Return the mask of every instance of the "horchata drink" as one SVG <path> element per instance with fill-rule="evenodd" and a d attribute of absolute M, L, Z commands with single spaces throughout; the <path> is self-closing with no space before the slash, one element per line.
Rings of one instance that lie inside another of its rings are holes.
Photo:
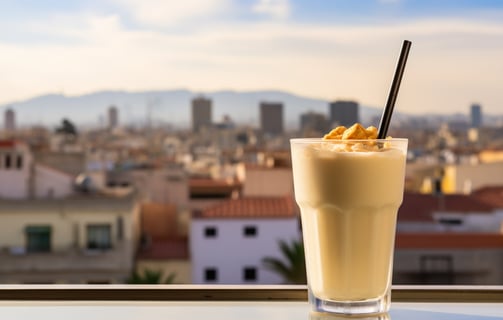
<path fill-rule="evenodd" d="M 402 202 L 406 159 L 407 139 L 376 139 L 377 131 L 375 127 L 364 128 L 359 123 L 349 128 L 339 127 L 333 130 L 322 139 L 291 139 L 291 148 L 296 203 L 300 206 L 304 241 L 310 301 L 314 310 L 348 314 L 385 312 L 389 309 L 393 254 L 397 211 Z"/>

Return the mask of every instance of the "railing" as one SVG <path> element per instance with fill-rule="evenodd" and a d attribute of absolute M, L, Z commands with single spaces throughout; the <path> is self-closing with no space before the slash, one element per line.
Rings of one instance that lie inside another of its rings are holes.
<path fill-rule="evenodd" d="M 5 273 L 12 272 L 35 271 L 48 271 L 101 268 L 106 269 L 119 267 L 123 268 L 132 263 L 133 257 L 133 247 L 129 247 L 125 244 L 120 244 L 110 249 L 104 250 L 79 248 L 59 250 L 48 252 L 24 252 L 18 251 L 12 252 L 9 250 L 0 251 L 0 272 Z"/>

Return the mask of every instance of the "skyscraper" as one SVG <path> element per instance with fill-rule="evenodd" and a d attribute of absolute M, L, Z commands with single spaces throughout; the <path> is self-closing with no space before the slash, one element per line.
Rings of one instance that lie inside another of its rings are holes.
<path fill-rule="evenodd" d="M 210 127 L 212 123 L 212 100 L 202 97 L 197 97 L 192 100 L 192 123 L 193 131 L 196 132 L 200 131 L 203 127 Z"/>
<path fill-rule="evenodd" d="M 342 125 L 348 127 L 359 121 L 359 106 L 357 102 L 353 101 L 345 101 L 340 100 L 330 103 L 329 107 L 330 119 L 330 126 Z"/>
<path fill-rule="evenodd" d="M 117 107 L 116 107 L 112 105 L 112 106 L 109 107 L 108 112 L 108 125 L 109 129 L 113 129 L 117 127 L 118 125 L 118 111 Z"/>
<path fill-rule="evenodd" d="M 9 108 L 5 111 L 4 118 L 4 127 L 5 131 L 10 132 L 12 132 L 16 130 L 15 112 L 10 108 Z"/>
<path fill-rule="evenodd" d="M 482 124 L 482 113 L 481 106 L 478 104 L 473 104 L 470 109 L 470 113 L 471 125 L 472 128 L 480 128 Z"/>
<path fill-rule="evenodd" d="M 305 135 L 311 135 L 311 134 L 319 136 L 319 135 L 324 133 L 329 130 L 326 116 L 321 113 L 311 112 L 313 111 L 301 114 L 300 119 L 300 126 L 301 132 Z"/>
<path fill-rule="evenodd" d="M 260 123 L 262 131 L 267 134 L 276 135 L 283 133 L 283 104 L 279 103 L 261 102 L 260 105 Z"/>

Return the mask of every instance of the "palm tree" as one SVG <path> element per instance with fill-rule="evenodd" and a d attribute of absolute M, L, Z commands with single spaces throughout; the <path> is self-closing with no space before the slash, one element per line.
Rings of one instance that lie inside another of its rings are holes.
<path fill-rule="evenodd" d="M 279 244 L 280 250 L 285 259 L 279 259 L 275 257 L 265 257 L 262 261 L 265 267 L 266 268 L 282 276 L 286 283 L 293 284 L 307 284 L 304 249 L 302 241 L 292 241 L 289 243 L 280 239 Z"/>
<path fill-rule="evenodd" d="M 145 269 L 142 275 L 139 272 L 135 271 L 132 275 L 127 281 L 128 284 L 172 284 L 176 275 L 175 273 L 170 273 L 163 282 L 163 272 L 155 270 Z"/>

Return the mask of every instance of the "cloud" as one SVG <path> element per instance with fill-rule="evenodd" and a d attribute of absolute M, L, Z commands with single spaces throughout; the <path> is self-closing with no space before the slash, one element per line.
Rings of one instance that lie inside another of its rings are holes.
<path fill-rule="evenodd" d="M 71 17 L 52 18 L 50 24 L 45 21 L 31 21 L 30 29 L 39 30 L 53 39 L 65 38 L 64 42 L 0 42 L 0 68 L 5 76 L 0 78 L 0 87 L 5 88 L 1 103 L 44 93 L 62 91 L 69 94 L 78 94 L 105 89 L 146 90 L 184 87 L 203 91 L 225 89 L 243 90 L 264 89 L 279 89 L 320 98 L 333 99 L 341 95 L 359 100 L 362 104 L 383 105 L 401 43 L 404 38 L 412 39 L 413 45 L 400 95 L 402 110 L 419 112 L 438 109 L 460 108 L 474 100 L 480 100 L 486 110 L 495 109 L 503 103 L 498 86 L 503 72 L 503 45 L 500 40 L 503 36 L 502 23 L 456 19 L 437 19 L 410 21 L 406 23 L 359 25 L 298 24 L 291 21 L 272 21 L 206 24 L 175 33 L 156 28 L 131 29 L 123 25 L 123 17 L 117 14 L 103 15 L 85 13 Z"/>
<path fill-rule="evenodd" d="M 230 7 L 230 0 L 184 0 L 176 1 L 154 0 L 109 0 L 119 6 L 131 16 L 133 20 L 143 25 L 154 27 L 171 27 L 183 22 L 200 18 L 204 18 L 224 11 Z"/>
<path fill-rule="evenodd" d="M 278 18 L 282 19 L 288 17 L 290 13 L 291 9 L 290 5 L 289 0 L 259 0 L 252 8 L 253 12 L 270 16 L 274 18 Z"/>

